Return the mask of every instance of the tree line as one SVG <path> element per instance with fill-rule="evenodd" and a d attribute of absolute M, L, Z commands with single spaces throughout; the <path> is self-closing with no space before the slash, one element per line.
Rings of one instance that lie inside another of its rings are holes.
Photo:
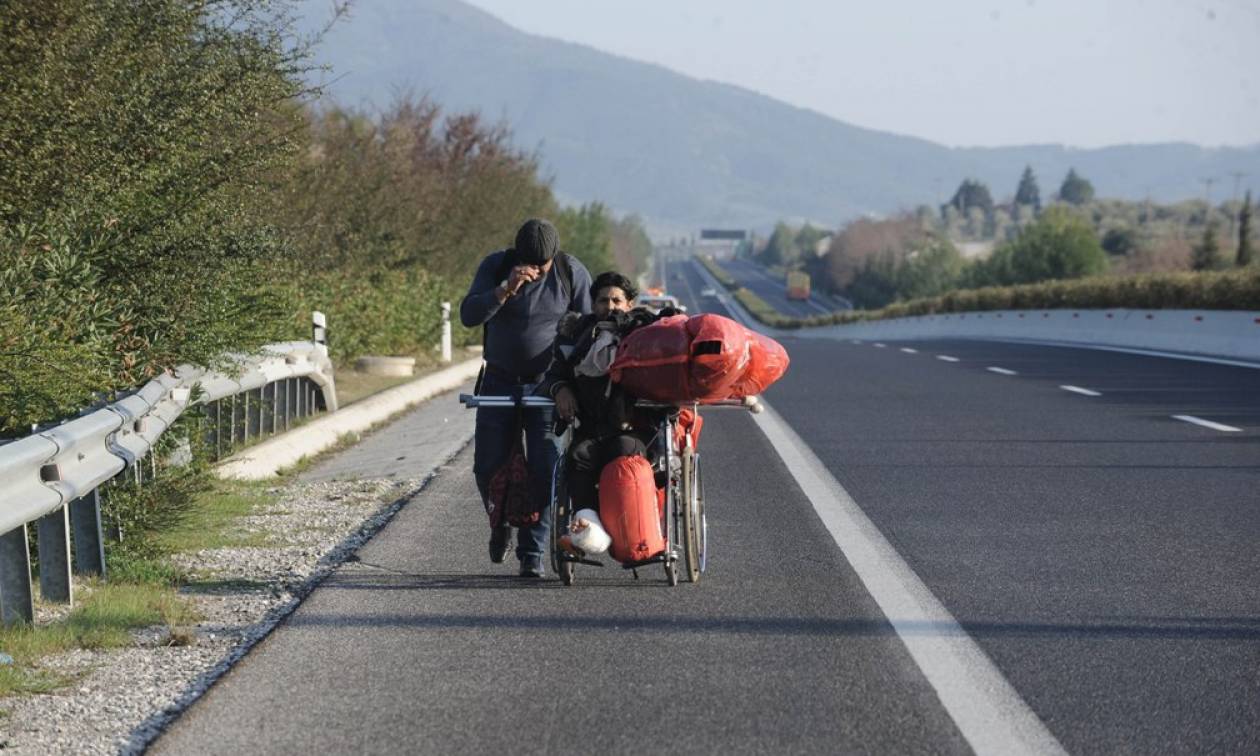
<path fill-rule="evenodd" d="M 1251 192 L 1242 201 L 1213 206 L 1201 201 L 1163 205 L 1097 198 L 1092 182 L 1071 169 L 1050 202 L 1043 206 L 1040 189 L 1031 167 L 1024 168 L 1011 201 L 996 204 L 988 187 L 977 179 L 964 179 L 949 201 L 934 210 L 925 206 L 887 219 L 858 219 L 833 233 L 813 225 L 797 227 L 781 222 L 752 252 L 765 265 L 804 269 L 821 285 L 854 301 L 859 307 L 878 308 L 894 302 L 941 295 L 952 290 L 1025 284 L 1106 274 L 1118 275 L 1189 270 L 1212 271 L 1252 265 L 1255 258 L 1251 236 Z"/>
<path fill-rule="evenodd" d="M 308 83 L 315 37 L 298 35 L 293 24 L 294 3 L 286 0 L 10 0 L 0 13 L 0 279 L 0 435 L 18 435 L 181 363 L 220 365 L 225 355 L 277 340 L 308 337 L 310 309 L 329 312 L 334 356 L 341 359 L 367 352 L 426 353 L 437 333 L 437 303 L 460 296 L 482 254 L 509 244 L 523 218 L 541 214 L 558 222 L 564 247 L 596 271 L 616 266 L 633 273 L 644 270 L 652 248 L 637 217 L 618 219 L 604 206 L 561 207 L 538 169 L 538 156 L 512 146 L 507 125 L 486 122 L 475 114 L 448 113 L 428 98 L 402 97 L 377 115 L 324 102 Z"/>

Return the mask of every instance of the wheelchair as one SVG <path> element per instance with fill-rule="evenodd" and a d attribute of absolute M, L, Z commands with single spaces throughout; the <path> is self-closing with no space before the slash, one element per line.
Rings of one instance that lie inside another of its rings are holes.
<path fill-rule="evenodd" d="M 659 416 L 654 433 L 648 444 L 648 457 L 663 495 L 664 506 L 659 507 L 665 550 L 642 561 L 618 563 L 639 578 L 638 569 L 661 563 L 668 586 L 677 586 L 684 571 L 688 582 L 699 583 L 707 565 L 707 529 L 701 459 L 696 443 L 694 422 L 687 428 L 679 425 L 684 409 L 689 409 L 698 419 L 701 408 L 737 408 L 759 413 L 761 407 L 754 396 L 741 400 L 724 400 L 709 402 L 672 403 L 637 400 L 634 407 L 651 411 Z M 577 565 L 604 567 L 603 563 L 584 554 L 570 552 L 561 546 L 560 538 L 569 532 L 574 513 L 567 489 L 566 463 L 572 432 L 565 430 L 563 449 L 553 469 L 550 490 L 551 494 L 550 563 L 566 587 L 575 584 Z M 552 399 L 534 396 L 480 396 L 461 394 L 459 399 L 466 407 L 554 407 Z"/>

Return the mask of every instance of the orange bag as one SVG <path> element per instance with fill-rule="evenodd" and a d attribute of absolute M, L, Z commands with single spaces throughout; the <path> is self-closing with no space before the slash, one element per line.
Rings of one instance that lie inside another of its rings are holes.
<path fill-rule="evenodd" d="M 619 344 L 616 357 L 609 370 L 610 379 L 620 384 L 635 397 L 657 401 L 684 401 L 688 395 L 688 365 L 691 337 L 686 327 L 687 315 L 678 315 L 664 318 L 630 333 Z"/>
<path fill-rule="evenodd" d="M 689 380 L 690 398 L 697 400 L 720 399 L 730 396 L 730 388 L 742 375 L 748 365 L 750 357 L 749 348 L 750 332 L 740 324 L 728 318 L 708 313 L 691 317 L 686 323 L 687 331 L 691 335 Z"/>
<path fill-rule="evenodd" d="M 658 508 L 658 495 L 650 463 L 641 455 L 617 457 L 606 465 L 601 473 L 599 485 L 600 518 L 611 539 L 609 553 L 615 559 L 623 563 L 643 561 L 664 552 L 665 545 Z"/>
<path fill-rule="evenodd" d="M 731 386 L 728 396 L 735 398 L 761 394 L 764 390 L 783 376 L 789 365 L 789 358 L 784 347 L 772 338 L 748 329 L 749 343 L 749 362 L 743 373 Z"/>

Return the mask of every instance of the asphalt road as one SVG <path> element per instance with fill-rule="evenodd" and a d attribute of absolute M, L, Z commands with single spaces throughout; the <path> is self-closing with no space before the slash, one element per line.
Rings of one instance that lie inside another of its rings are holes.
<path fill-rule="evenodd" d="M 789 299 L 786 294 L 786 286 L 783 280 L 773 277 L 760 266 L 747 260 L 721 260 L 722 266 L 738 283 L 754 292 L 774 308 L 783 314 L 795 317 L 804 317 L 832 312 L 835 308 L 822 300 L 814 293 L 808 301 Z"/>
<path fill-rule="evenodd" d="M 701 584 L 667 588 L 661 570 L 645 570 L 638 581 L 617 568 L 579 568 L 577 586 L 524 581 L 486 559 L 484 526 L 465 451 L 359 553 L 178 721 L 153 749 L 156 753 L 349 751 L 373 753 L 716 752 L 963 752 L 970 750 L 949 704 L 958 691 L 934 686 L 910 652 L 898 617 L 886 617 L 804 491 L 750 415 L 710 411 L 701 443 L 710 533 L 709 571 Z M 864 343 L 790 337 L 791 370 L 766 399 L 845 490 L 1061 745 L 1073 753 L 1256 753 L 1260 739 L 1260 371 L 1089 350 L 979 342 Z M 717 299 L 697 297 L 705 281 L 691 263 L 669 266 L 670 290 L 695 310 L 723 311 Z M 1173 417 L 1192 417 L 1240 431 L 1220 430 Z"/>

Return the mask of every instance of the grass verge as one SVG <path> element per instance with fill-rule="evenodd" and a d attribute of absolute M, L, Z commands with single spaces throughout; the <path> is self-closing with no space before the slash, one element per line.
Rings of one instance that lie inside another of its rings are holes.
<path fill-rule="evenodd" d="M 0 696 L 46 693 L 75 681 L 72 676 L 41 669 L 37 663 L 45 656 L 74 649 L 101 649 L 125 646 L 132 642 L 130 631 L 156 625 L 165 625 L 174 637 L 178 628 L 196 621 L 197 617 L 191 604 L 177 595 L 173 587 L 148 584 L 96 583 L 85 586 L 86 597 L 66 618 L 41 627 L 19 626 L 0 629 L 0 648 L 13 658 L 13 663 L 0 667 Z"/>
<path fill-rule="evenodd" d="M 704 255 L 697 255 L 696 258 L 706 269 L 715 278 L 725 287 L 730 290 L 735 291 L 740 288 L 738 284 L 733 277 L 718 264 L 715 260 L 708 256 Z"/>
<path fill-rule="evenodd" d="M 184 645 L 195 641 L 195 634 L 189 627 L 199 619 L 194 604 L 176 590 L 194 579 L 174 566 L 167 557 L 172 553 L 247 546 L 266 546 L 266 537 L 242 528 L 240 520 L 274 501 L 273 484 L 218 480 L 201 474 L 194 486 L 186 481 L 174 488 L 185 497 L 174 505 L 175 513 L 154 520 L 162 526 L 157 532 L 132 531 L 122 543 L 112 542 L 107 551 L 109 582 L 89 581 L 76 584 L 78 605 L 64 618 L 36 626 L 19 626 L 0 629 L 0 650 L 13 658 L 13 664 L 0 665 L 0 697 L 52 692 L 76 681 L 74 676 L 43 669 L 39 661 L 47 656 L 76 649 L 104 649 L 128 646 L 133 642 L 131 631 L 152 626 L 164 627 L 170 645 Z M 160 490 L 161 483 L 147 487 Z"/>

